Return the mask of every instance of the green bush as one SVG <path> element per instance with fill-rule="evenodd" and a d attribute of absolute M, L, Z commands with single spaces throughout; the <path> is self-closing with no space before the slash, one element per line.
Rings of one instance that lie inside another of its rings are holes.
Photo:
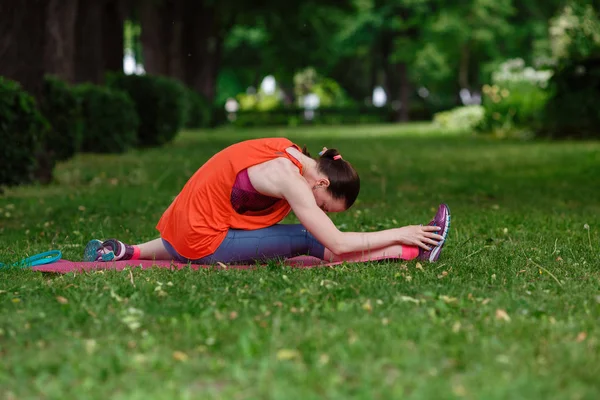
<path fill-rule="evenodd" d="M 134 103 L 126 93 L 121 91 L 89 84 L 84 84 L 73 88 L 80 101 L 83 119 L 84 133 L 82 144 L 82 150 L 86 152 L 113 153 L 122 153 L 136 144 L 137 132 L 139 122 Z"/>
<path fill-rule="evenodd" d="M 563 137 L 594 138 L 600 137 L 600 78 L 600 57 L 578 62 L 573 62 L 557 70 L 550 83 L 552 92 L 544 113 L 543 125 L 538 134 L 551 137 L 559 138 Z"/>
<path fill-rule="evenodd" d="M 83 137 L 83 123 L 79 99 L 71 88 L 64 82 L 54 77 L 49 76 L 45 78 L 43 99 L 40 104 L 40 109 L 45 118 L 49 121 L 51 128 L 48 134 L 45 143 L 45 149 L 50 152 L 54 159 L 58 161 L 66 160 L 74 156 L 76 152 L 80 151 Z"/>
<path fill-rule="evenodd" d="M 193 90 L 189 89 L 187 91 L 187 103 L 185 115 L 186 115 L 185 122 L 186 120 L 185 126 L 188 128 L 202 128 L 210 126 L 211 120 L 212 106 L 203 96 Z"/>
<path fill-rule="evenodd" d="M 108 86 L 127 92 L 134 102 L 140 121 L 138 129 L 138 145 L 143 147 L 150 146 L 159 146 L 170 142 L 184 125 L 186 116 L 187 100 L 187 89 L 179 82 L 170 78 L 156 76 L 140 75 L 110 74 L 107 78 Z"/>
<path fill-rule="evenodd" d="M 392 110 L 388 108 L 362 107 L 352 106 L 354 107 L 328 107 L 315 110 L 312 119 L 306 119 L 304 109 L 299 107 L 292 107 L 280 108 L 269 111 L 238 111 L 230 120 L 234 126 L 243 127 L 278 126 L 319 125 L 367 124 L 372 123 L 383 123 L 392 121 L 394 115 Z"/>
<path fill-rule="evenodd" d="M 502 65 L 500 70 L 493 75 L 492 85 L 483 85 L 483 105 L 485 109 L 485 115 L 478 129 L 485 132 L 490 132 L 500 136 L 524 133 L 531 134 L 540 127 L 544 108 L 550 92 L 546 90 L 551 73 L 550 71 L 537 71 L 530 67 L 525 67 L 523 60 L 517 59 L 508 61 Z"/>
<path fill-rule="evenodd" d="M 33 181 L 37 164 L 36 157 L 40 150 L 40 146 L 49 128 L 49 124 L 37 109 L 34 98 L 22 89 L 18 83 L 4 78 L 0 76 L 0 140 L 2 144 L 0 152 L 0 186 L 12 186 Z"/>
<path fill-rule="evenodd" d="M 472 105 L 455 108 L 451 110 L 437 113 L 434 116 L 434 124 L 443 129 L 452 130 L 459 130 L 470 131 L 474 129 L 482 123 L 485 113 L 485 109 L 479 105 Z"/>
<path fill-rule="evenodd" d="M 580 138 L 600 138 L 600 109 L 598 105 L 600 101 L 600 15 L 599 8 L 584 1 L 569 1 L 560 15 L 551 22 L 554 55 L 558 60 L 554 75 L 550 82 L 551 95 L 544 112 L 543 124 L 537 134 L 557 138 L 571 137 Z"/>

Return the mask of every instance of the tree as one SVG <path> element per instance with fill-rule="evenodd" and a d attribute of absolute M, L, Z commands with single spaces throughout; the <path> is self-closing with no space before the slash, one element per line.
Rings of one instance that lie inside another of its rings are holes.
<path fill-rule="evenodd" d="M 89 82 L 99 84 L 103 82 L 106 71 L 122 71 L 122 67 L 124 52 L 124 39 L 123 35 L 125 18 L 128 13 L 129 2 L 125 0 L 99 0 L 95 1 L 79 0 L 77 20 L 75 26 L 75 82 Z"/>
<path fill-rule="evenodd" d="M 48 11 L 46 23 L 46 39 L 44 47 L 44 71 L 46 74 L 53 75 L 67 82 L 73 82 L 75 77 L 75 69 L 74 65 L 75 55 L 75 25 L 77 16 L 78 4 L 78 0 L 49 0 Z"/>
<path fill-rule="evenodd" d="M 23 0 L 19 1 L 0 1 L 0 14 L 2 18 L 2 24 L 0 24 L 0 75 L 19 82 L 24 89 L 39 99 L 43 91 L 44 64 L 40 59 L 44 52 L 46 33 L 45 27 L 48 11 L 48 0 Z"/>
<path fill-rule="evenodd" d="M 328 29 L 319 29 L 318 25 L 323 19 L 324 14 L 333 7 L 344 7 L 347 1 L 331 0 L 318 2 L 297 0 L 282 2 L 274 0 L 259 0 L 251 3 L 241 0 L 163 0 L 156 2 L 146 0 L 139 5 L 145 66 L 148 72 L 172 76 L 179 79 L 211 101 L 215 96 L 217 77 L 225 62 L 237 69 L 248 69 L 251 64 L 256 66 L 258 53 L 260 60 L 260 68 L 276 74 L 279 79 L 291 81 L 293 69 L 323 60 L 323 44 L 329 43 L 323 40 L 322 32 Z M 248 30 L 258 30 L 264 32 L 263 41 L 253 56 L 246 50 L 244 54 L 236 54 L 238 48 L 229 47 L 225 53 L 226 42 L 229 37 Z M 333 31 L 329 28 L 329 34 L 333 35 Z"/>

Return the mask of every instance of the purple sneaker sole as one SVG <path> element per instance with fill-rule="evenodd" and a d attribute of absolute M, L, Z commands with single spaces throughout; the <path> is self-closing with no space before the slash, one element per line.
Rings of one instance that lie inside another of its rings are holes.
<path fill-rule="evenodd" d="M 428 225 L 433 226 L 438 226 L 442 228 L 439 233 L 443 238 L 442 242 L 431 250 L 427 251 L 422 249 L 419 249 L 418 259 L 431 262 L 436 262 L 439 258 L 442 249 L 445 244 L 448 233 L 450 228 L 451 222 L 451 218 L 450 211 L 449 207 L 445 204 L 441 204 L 438 209 L 437 213 L 433 219 Z"/>

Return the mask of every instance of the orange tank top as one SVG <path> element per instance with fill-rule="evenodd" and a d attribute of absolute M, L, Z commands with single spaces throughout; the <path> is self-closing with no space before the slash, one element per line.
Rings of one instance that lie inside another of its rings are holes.
<path fill-rule="evenodd" d="M 301 175 L 303 166 L 296 158 L 288 154 L 285 150 L 290 147 L 300 148 L 289 140 L 284 138 L 267 138 L 244 141 L 230 146 L 216 154 L 197 170 L 162 216 L 157 225 L 162 238 L 169 242 L 179 254 L 189 259 L 198 259 L 214 253 L 224 239 L 229 228 L 248 230 L 264 228 L 275 224 L 284 219 L 291 209 L 288 203 L 282 199 L 264 211 L 240 214 L 235 211 L 231 203 L 231 193 L 238 173 L 247 168 L 280 157 L 289 158 L 298 168 Z"/>

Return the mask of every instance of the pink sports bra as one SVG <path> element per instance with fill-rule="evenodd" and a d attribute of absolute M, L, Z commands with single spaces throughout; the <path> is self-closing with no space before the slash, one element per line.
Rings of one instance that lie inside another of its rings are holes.
<path fill-rule="evenodd" d="M 249 178 L 247 169 L 244 169 L 238 173 L 231 193 L 230 200 L 235 211 L 239 214 L 243 214 L 249 211 L 257 212 L 268 209 L 281 199 L 264 195 L 256 191 Z"/>

